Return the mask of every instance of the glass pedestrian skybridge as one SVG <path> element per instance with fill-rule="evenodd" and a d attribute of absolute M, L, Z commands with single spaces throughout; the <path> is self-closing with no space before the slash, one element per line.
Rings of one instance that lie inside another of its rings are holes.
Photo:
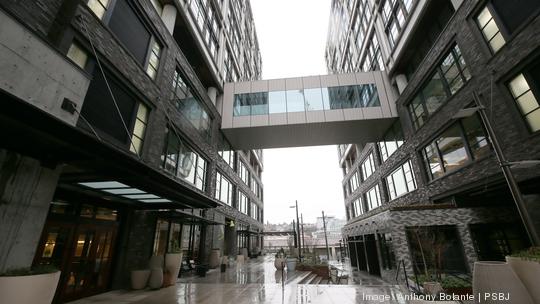
<path fill-rule="evenodd" d="M 222 119 L 222 130 L 235 149 L 252 149 L 350 143 L 359 143 L 378 140 L 397 117 L 395 104 L 396 96 L 383 70 L 374 72 L 342 74 L 230 83 L 225 84 L 221 107 Z"/>

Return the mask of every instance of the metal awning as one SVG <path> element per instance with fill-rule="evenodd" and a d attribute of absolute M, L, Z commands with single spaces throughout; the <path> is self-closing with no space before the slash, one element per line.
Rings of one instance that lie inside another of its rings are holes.
<path fill-rule="evenodd" d="M 3 107 L 0 113 L 0 125 L 1 147 L 40 160 L 43 166 L 49 166 L 53 168 L 58 164 L 66 164 L 59 182 L 59 187 L 91 195 L 101 195 L 107 199 L 113 199 L 120 203 L 132 204 L 137 208 L 149 209 L 166 208 L 212 208 L 220 205 L 215 199 L 149 165 L 132 153 L 107 141 L 102 140 L 80 128 L 74 127 L 39 109 L 0 90 L 0 99 L 3 103 Z M 149 195 L 156 201 L 144 201 L 131 199 L 103 191 L 108 188 L 96 188 L 88 187 L 89 183 L 117 182 L 131 188 L 140 190 Z"/>
<path fill-rule="evenodd" d="M 171 220 L 177 223 L 187 224 L 204 225 L 226 225 L 223 223 L 221 223 L 214 220 L 210 219 L 191 213 L 186 212 L 181 210 L 170 210 L 166 211 L 159 211 L 158 214 L 160 218 Z"/>

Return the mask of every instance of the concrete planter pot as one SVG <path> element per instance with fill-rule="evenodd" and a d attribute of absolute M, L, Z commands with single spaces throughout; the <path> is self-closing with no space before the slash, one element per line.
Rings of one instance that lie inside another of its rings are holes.
<path fill-rule="evenodd" d="M 209 259 L 209 267 L 213 269 L 213 268 L 217 268 L 220 264 L 220 249 L 214 248 L 216 249 L 212 249 Z"/>
<path fill-rule="evenodd" d="M 152 289 L 159 289 L 162 287 L 163 283 L 163 269 L 161 268 L 154 268 L 152 269 L 151 270 L 150 277 L 148 282 L 148 286 Z"/>
<path fill-rule="evenodd" d="M 48 304 L 52 303 L 57 287 L 61 271 L 43 274 L 22 276 L 8 276 L 0 277 L 0 296 L 2 303 L 33 304 Z"/>
<path fill-rule="evenodd" d="M 274 265 L 277 271 L 278 270 L 283 270 L 283 269 L 285 265 L 285 258 L 275 258 Z"/>
<path fill-rule="evenodd" d="M 533 299 L 534 303 L 540 303 L 540 290 L 539 286 L 540 274 L 540 262 L 529 260 L 524 259 L 519 257 L 511 257 L 507 256 L 506 260 L 508 264 L 522 282 L 525 287 Z"/>
<path fill-rule="evenodd" d="M 440 283 L 438 282 L 431 282 L 427 281 L 429 282 L 424 282 L 423 285 L 424 293 L 432 296 L 436 295 L 443 291 L 443 289 Z"/>
<path fill-rule="evenodd" d="M 175 285 L 180 271 L 182 259 L 182 253 L 167 253 L 165 256 L 165 268 L 167 272 L 168 272 L 170 276 L 169 281 L 170 279 L 170 285 Z"/>
<path fill-rule="evenodd" d="M 534 303 L 527 290 L 516 274 L 508 264 L 504 262 L 491 261 L 474 262 L 473 281 L 473 295 L 498 294 L 509 295 L 510 299 L 505 301 L 493 301 L 493 299 L 486 299 L 476 296 L 474 300 L 477 303 L 502 303 L 525 304 L 532 304 Z"/>
<path fill-rule="evenodd" d="M 295 271 L 296 267 L 297 259 L 295 258 L 287 258 L 286 261 L 287 267 L 287 271 Z"/>
<path fill-rule="evenodd" d="M 135 290 L 143 289 L 147 286 L 150 275 L 150 270 L 135 270 L 131 271 L 131 288 Z"/>

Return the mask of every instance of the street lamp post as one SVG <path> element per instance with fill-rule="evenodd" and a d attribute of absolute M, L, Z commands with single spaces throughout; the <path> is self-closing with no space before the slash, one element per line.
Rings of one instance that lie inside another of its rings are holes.
<path fill-rule="evenodd" d="M 305 253 L 305 246 L 304 231 L 303 214 L 301 214 L 301 227 L 302 243 L 302 257 Z"/>
<path fill-rule="evenodd" d="M 330 252 L 328 244 L 327 235 L 326 225 L 324 211 L 322 211 L 323 226 L 324 230 L 325 242 L 327 253 L 327 258 L 329 262 L 330 260 Z"/>
<path fill-rule="evenodd" d="M 300 225 L 299 221 L 298 204 L 296 199 L 295 202 L 295 206 L 290 206 L 290 208 L 295 208 L 296 210 L 296 228 L 298 243 L 298 253 L 300 261 L 302 261 L 301 251 L 300 236 Z"/>
<path fill-rule="evenodd" d="M 468 108 L 460 110 L 453 118 L 458 119 L 468 117 L 478 112 L 492 144 L 494 151 L 507 183 L 524 226 L 532 245 L 535 246 L 540 246 L 540 239 L 528 212 L 527 213 L 526 205 L 516 180 L 511 170 L 510 166 L 531 166 L 539 164 L 540 162 L 534 160 L 530 161 L 512 162 L 508 162 L 505 157 L 496 135 L 490 121 L 487 116 L 485 107 L 483 106 L 479 97 L 476 92 L 473 94 L 475 106 L 474 108 Z"/>

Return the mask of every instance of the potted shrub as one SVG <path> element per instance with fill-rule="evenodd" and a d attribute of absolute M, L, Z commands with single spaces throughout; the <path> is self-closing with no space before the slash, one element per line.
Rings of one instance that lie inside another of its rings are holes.
<path fill-rule="evenodd" d="M 276 254 L 275 257 L 274 265 L 277 270 L 283 270 L 285 263 L 285 259 L 286 257 L 285 252 L 282 247 Z"/>
<path fill-rule="evenodd" d="M 461 295 L 465 295 L 472 294 L 472 283 L 460 278 L 451 276 L 445 276 L 442 280 L 441 284 L 443 289 L 444 289 L 445 293 L 450 294 Z"/>
<path fill-rule="evenodd" d="M 33 268 L 15 269 L 9 270 L 4 273 L 0 274 L 0 295 L 2 303 L 35 304 L 50 304 L 54 297 L 60 277 L 60 271 L 54 267 L 47 265 Z"/>
<path fill-rule="evenodd" d="M 540 279 L 540 247 L 531 247 L 531 248 L 513 255 L 506 257 L 506 261 L 522 282 L 533 299 L 535 303 L 540 303 L 540 289 L 538 283 Z"/>
<path fill-rule="evenodd" d="M 165 254 L 165 265 L 164 269 L 166 273 L 164 277 L 165 285 L 167 286 L 175 284 L 179 274 L 181 266 L 182 256 L 181 250 L 177 240 L 171 240 L 168 253 Z"/>

